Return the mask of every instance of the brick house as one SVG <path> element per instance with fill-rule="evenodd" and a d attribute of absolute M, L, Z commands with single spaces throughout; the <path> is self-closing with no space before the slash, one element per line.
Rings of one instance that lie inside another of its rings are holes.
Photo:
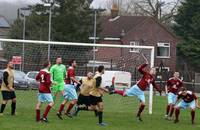
<path fill-rule="evenodd" d="M 6 38 L 10 29 L 10 26 L 8 22 L 5 17 L 0 15 L 0 38 Z M 5 67 L 5 64 L 7 60 L 3 58 L 4 53 L 3 48 L 3 42 L 0 41 L 0 67 L 1 69 Z"/>
<path fill-rule="evenodd" d="M 99 44 L 106 44 L 129 45 L 134 45 L 155 46 L 155 61 L 154 66 L 158 69 L 161 65 L 163 69 L 170 71 L 176 71 L 176 52 L 177 38 L 167 29 L 161 24 L 152 17 L 144 16 L 118 16 L 118 10 L 112 8 L 111 12 L 111 16 L 102 16 L 100 20 L 101 26 L 101 32 L 99 36 Z M 125 70 L 130 71 L 124 68 L 127 68 L 132 69 L 142 63 L 141 56 L 138 52 L 138 49 L 130 49 L 110 48 L 98 48 L 98 51 L 96 53 L 98 61 L 104 61 L 111 62 L 108 60 L 112 59 L 113 64 L 116 64 Z M 147 57 L 151 53 L 145 52 Z"/>

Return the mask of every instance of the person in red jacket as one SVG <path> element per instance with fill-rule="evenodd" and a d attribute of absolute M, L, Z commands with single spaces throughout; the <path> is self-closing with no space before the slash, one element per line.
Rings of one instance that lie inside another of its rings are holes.
<path fill-rule="evenodd" d="M 155 68 L 151 68 L 149 72 L 145 70 L 145 68 L 148 64 L 148 61 L 144 55 L 142 53 L 143 58 L 145 59 L 146 63 L 141 65 L 141 66 L 138 67 L 138 71 L 143 75 L 141 79 L 134 85 L 130 88 L 125 90 L 114 90 L 114 93 L 124 96 L 137 96 L 137 97 L 140 101 L 139 109 L 136 117 L 139 121 L 142 121 L 141 114 L 145 107 L 145 97 L 144 92 L 149 85 L 152 84 L 155 89 L 161 93 L 161 89 L 156 85 L 154 76 L 152 76 L 156 74 L 156 70 Z"/>
<path fill-rule="evenodd" d="M 38 122 L 43 121 L 47 123 L 48 121 L 47 116 L 50 110 L 54 104 L 53 98 L 51 92 L 50 88 L 52 83 L 51 80 L 51 76 L 49 71 L 51 64 L 49 61 L 46 61 L 43 66 L 44 66 L 44 69 L 40 70 L 41 71 L 37 74 L 36 79 L 39 83 L 40 82 L 39 88 L 38 101 L 36 105 L 36 121 Z M 40 116 L 40 110 L 42 103 L 45 103 L 43 102 L 48 102 L 48 105 L 45 110 L 42 119 Z"/>

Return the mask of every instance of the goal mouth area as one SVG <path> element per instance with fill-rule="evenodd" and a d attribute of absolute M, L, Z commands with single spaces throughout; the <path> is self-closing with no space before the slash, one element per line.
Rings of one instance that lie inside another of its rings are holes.
<path fill-rule="evenodd" d="M 32 40 L 10 39 L 6 39 L 0 38 L 0 40 L 3 44 L 5 48 L 5 55 L 4 55 L 6 59 L 12 59 L 13 56 L 21 56 L 22 60 L 22 67 L 26 72 L 31 71 L 39 70 L 42 66 L 42 62 L 48 59 L 48 51 L 49 53 L 48 47 L 50 44 L 50 61 L 54 64 L 57 56 L 62 56 L 63 62 L 66 65 L 68 65 L 68 61 L 73 58 L 77 60 L 78 64 L 77 70 L 78 74 L 76 75 L 85 76 L 87 71 L 92 71 L 90 72 L 96 71 L 99 65 L 104 65 L 107 71 L 108 70 L 125 71 L 130 72 L 132 76 L 139 76 L 139 74 L 136 75 L 133 73 L 138 72 L 137 68 L 140 64 L 144 63 L 144 59 L 142 58 L 141 53 L 148 57 L 148 60 L 150 64 L 149 68 L 154 66 L 154 50 L 155 52 L 154 46 L 131 45 L 111 44 L 105 44 L 97 43 L 99 44 L 89 43 L 81 43 L 69 42 L 47 41 Z M 150 89 L 149 108 L 149 113 L 152 113 L 152 103 L 153 89 Z M 133 52 L 129 49 L 134 49 L 139 51 Z M 19 68 L 20 64 L 14 66 Z M 139 78 L 132 78 L 134 81 Z M 95 46 L 96 50 L 92 51 Z M 22 50 L 24 45 L 24 51 Z M 93 70 L 90 68 L 95 68 Z"/>

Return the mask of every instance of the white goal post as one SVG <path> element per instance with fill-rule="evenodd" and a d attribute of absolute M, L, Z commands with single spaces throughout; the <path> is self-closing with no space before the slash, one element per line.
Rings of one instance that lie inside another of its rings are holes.
<path fill-rule="evenodd" d="M 82 43 L 66 42 L 49 41 L 27 40 L 11 39 L 6 39 L 0 38 L 0 42 L 7 42 L 15 44 L 16 43 L 25 43 L 23 44 L 31 43 L 38 44 L 55 45 L 60 45 L 77 46 L 94 47 L 105 47 L 110 48 L 108 47 L 115 48 L 131 48 L 142 49 L 146 49 L 150 50 L 151 54 L 150 59 L 150 67 L 154 67 L 154 50 L 155 52 L 154 46 L 140 46 L 128 45 L 124 45 L 108 44 L 102 44 L 86 43 Z M 152 114 L 152 110 L 153 96 L 153 87 L 151 83 L 150 87 L 149 96 L 149 114 Z"/>

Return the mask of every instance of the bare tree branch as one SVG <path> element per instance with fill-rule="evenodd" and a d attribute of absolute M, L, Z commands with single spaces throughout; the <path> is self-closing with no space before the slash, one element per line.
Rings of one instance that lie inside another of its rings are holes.
<path fill-rule="evenodd" d="M 122 0 L 124 4 L 120 5 L 122 7 L 119 7 L 122 15 L 138 15 L 147 16 L 151 16 L 155 18 L 161 22 L 165 23 L 170 21 L 172 20 L 174 15 L 175 15 L 177 11 L 177 7 L 179 6 L 181 1 L 184 1 L 182 0 L 176 0 L 169 2 L 167 2 L 163 0 L 162 1 L 160 0 Z M 114 2 L 118 2 L 118 0 L 110 0 L 108 3 L 109 9 L 110 9 L 113 3 Z"/>

